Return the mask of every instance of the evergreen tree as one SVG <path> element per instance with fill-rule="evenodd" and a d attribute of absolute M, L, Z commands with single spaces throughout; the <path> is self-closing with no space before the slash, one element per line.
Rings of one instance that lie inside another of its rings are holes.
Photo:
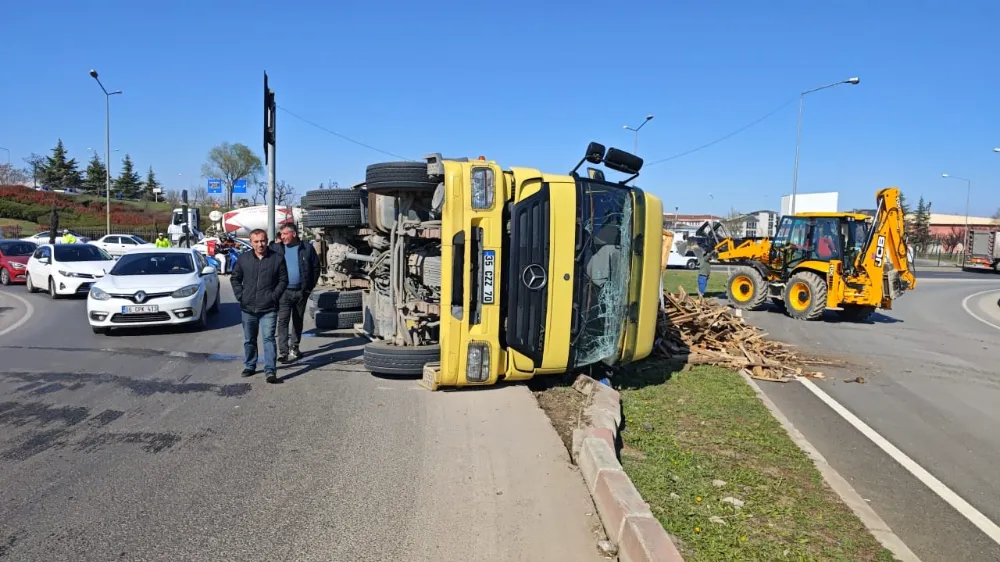
<path fill-rule="evenodd" d="M 143 188 L 144 196 L 149 199 L 154 199 L 154 190 L 161 188 L 161 186 L 156 179 L 153 169 L 150 165 Z"/>
<path fill-rule="evenodd" d="M 140 175 L 134 170 L 134 166 L 129 154 L 126 154 L 123 160 L 123 165 L 121 173 L 114 183 L 114 189 L 117 193 L 121 193 L 122 197 L 126 199 L 133 199 L 137 198 L 143 187 Z"/>
<path fill-rule="evenodd" d="M 102 194 L 105 190 L 107 182 L 107 170 L 104 164 L 100 159 L 97 154 L 94 154 L 86 170 L 86 176 L 83 182 L 83 188 L 86 192 L 98 195 Z"/>
<path fill-rule="evenodd" d="M 923 196 L 921 196 L 918 203 L 913 222 L 913 244 L 919 252 L 925 252 L 928 247 L 934 242 L 930 232 L 930 223 L 931 203 L 924 200 Z"/>
<path fill-rule="evenodd" d="M 906 200 L 904 193 L 901 190 L 899 198 L 899 204 L 904 217 L 904 230 L 907 235 L 911 235 L 913 230 L 913 216 L 911 216 L 912 209 Z"/>
<path fill-rule="evenodd" d="M 56 146 L 52 150 L 52 155 L 46 157 L 39 171 L 43 185 L 58 189 L 79 188 L 82 184 L 81 172 L 77 168 L 77 163 L 75 159 L 68 159 L 66 150 L 61 139 L 59 139 Z"/>

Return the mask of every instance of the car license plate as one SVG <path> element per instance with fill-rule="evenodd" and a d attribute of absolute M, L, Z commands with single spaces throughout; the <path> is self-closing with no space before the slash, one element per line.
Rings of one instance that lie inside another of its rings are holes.
<path fill-rule="evenodd" d="M 139 306 L 122 306 L 122 314 L 138 314 L 155 313 L 159 311 L 158 305 L 143 305 Z"/>
<path fill-rule="evenodd" d="M 495 250 L 483 250 L 483 272 L 482 295 L 482 302 L 485 304 L 493 304 L 495 297 L 494 289 L 495 285 Z"/>

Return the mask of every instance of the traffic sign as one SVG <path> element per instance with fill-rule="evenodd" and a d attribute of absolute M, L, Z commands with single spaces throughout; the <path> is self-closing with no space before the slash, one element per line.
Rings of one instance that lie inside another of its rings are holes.
<path fill-rule="evenodd" d="M 247 194 L 247 179 L 239 179 L 234 183 L 233 190 L 233 194 Z"/>
<path fill-rule="evenodd" d="M 218 179 L 208 179 L 207 194 L 223 194 L 222 181 Z"/>

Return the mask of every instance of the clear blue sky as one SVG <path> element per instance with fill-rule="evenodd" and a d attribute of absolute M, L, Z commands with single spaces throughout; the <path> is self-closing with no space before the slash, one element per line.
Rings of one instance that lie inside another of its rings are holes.
<path fill-rule="evenodd" d="M 104 98 L 87 70 L 97 68 L 106 87 L 125 91 L 111 102 L 113 163 L 128 151 L 142 172 L 151 164 L 169 189 L 205 184 L 199 172 L 209 148 L 223 141 L 242 142 L 262 152 L 262 74 L 266 70 L 280 106 L 347 137 L 411 159 L 429 152 L 495 159 L 503 165 L 569 171 L 591 139 L 631 150 L 634 138 L 622 125 L 638 125 L 648 112 L 656 117 L 639 132 L 639 154 L 651 163 L 713 141 L 796 99 L 799 91 L 854 76 L 862 78 L 859 86 L 841 86 L 806 96 L 799 181 L 800 192 L 840 190 L 842 208 L 871 206 L 877 188 L 898 184 L 913 203 L 923 194 L 936 212 L 965 213 L 965 183 L 939 177 L 944 172 L 972 179 L 972 215 L 992 215 L 1000 203 L 1000 115 L 997 43 L 1000 3 L 990 0 L 877 1 L 537 2 L 509 1 L 491 6 L 442 2 L 285 2 L 180 0 L 168 3 L 42 0 L 8 3 L 3 10 L 4 87 L 0 89 L 0 145 L 11 149 L 15 162 L 32 152 L 47 153 L 61 136 L 73 157 L 86 164 L 89 146 L 104 151 Z M 647 168 L 638 184 L 663 197 L 666 210 L 687 213 L 774 208 L 791 187 L 797 106 L 793 102 L 768 119 L 712 147 Z M 303 191 L 331 179 L 345 186 L 364 178 L 365 165 L 392 158 L 320 130 L 278 110 L 278 175 Z"/>

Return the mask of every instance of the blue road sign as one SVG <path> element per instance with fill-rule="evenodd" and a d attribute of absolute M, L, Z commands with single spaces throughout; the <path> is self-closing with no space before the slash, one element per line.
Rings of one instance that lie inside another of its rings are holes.
<path fill-rule="evenodd" d="M 222 181 L 218 179 L 208 179 L 207 194 L 223 194 Z"/>
<path fill-rule="evenodd" d="M 233 189 L 233 194 L 247 194 L 247 179 L 240 179 L 235 182 Z"/>

